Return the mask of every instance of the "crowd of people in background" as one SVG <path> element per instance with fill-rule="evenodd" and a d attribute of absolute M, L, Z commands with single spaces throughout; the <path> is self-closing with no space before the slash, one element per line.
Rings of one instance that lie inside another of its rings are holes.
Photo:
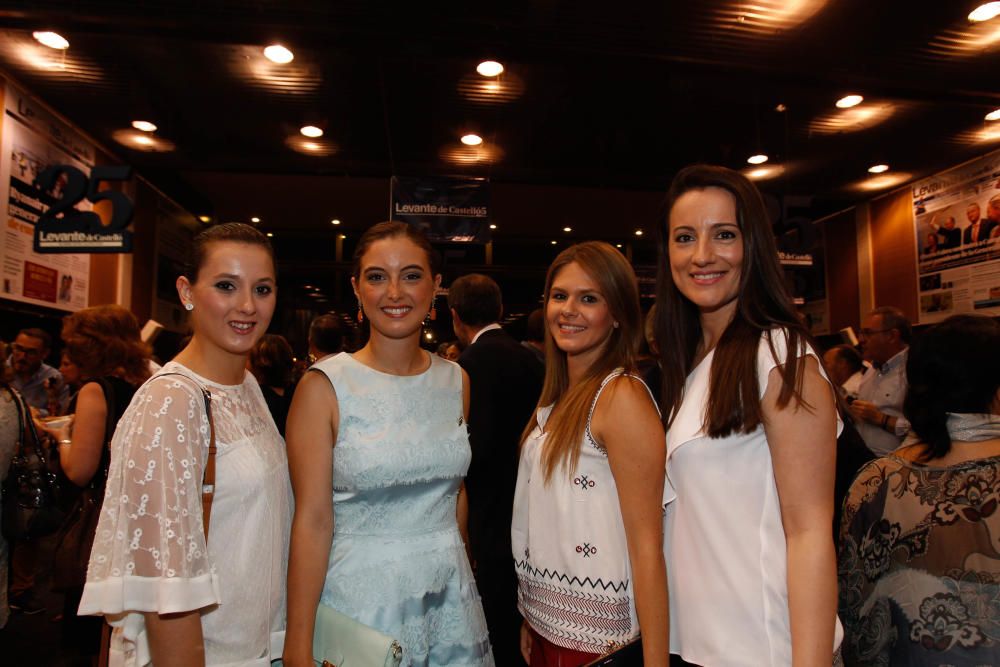
<path fill-rule="evenodd" d="M 209 227 L 195 238 L 177 290 L 192 332 L 182 350 L 159 366 L 133 314 L 119 306 L 94 306 L 64 317 L 58 343 L 43 329 L 25 328 L 0 349 L 0 479 L 32 438 L 60 480 L 59 502 L 66 517 L 49 564 L 37 539 L 0 540 L 0 628 L 13 613 L 39 614 L 44 581 L 62 594 L 61 639 L 87 665 L 105 650 L 112 664 L 314 665 L 314 642 L 329 608 L 396 641 L 402 666 L 576 666 L 631 645 L 644 665 L 994 665 L 1000 656 L 1000 323 L 966 314 L 918 332 L 897 307 L 876 307 L 860 322 L 858 344 L 818 345 L 797 313 L 785 285 L 767 212 L 753 183 L 729 169 L 698 165 L 680 171 L 670 188 L 660 236 L 655 306 L 643 314 L 635 272 L 620 251 L 603 242 L 579 242 L 558 255 L 545 276 L 542 305 L 528 316 L 522 341 L 503 329 L 503 287 L 486 274 L 463 275 L 448 285 L 447 305 L 456 338 L 429 352 L 420 345 L 442 281 L 439 255 L 419 229 L 396 221 L 373 225 L 357 243 L 351 276 L 364 343 L 355 350 L 337 313 L 314 318 L 299 358 L 283 335 L 268 332 L 279 294 L 273 248 L 258 230 L 235 222 Z M 934 228 L 942 243 L 959 242 L 953 220 Z"/>

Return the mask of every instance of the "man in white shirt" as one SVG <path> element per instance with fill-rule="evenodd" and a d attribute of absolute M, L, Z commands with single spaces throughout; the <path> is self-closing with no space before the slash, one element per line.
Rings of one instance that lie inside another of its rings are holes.
<path fill-rule="evenodd" d="M 910 425 L 902 413 L 902 408 L 907 386 L 906 369 L 907 354 L 912 333 L 910 323 L 900 310 L 892 307 L 880 307 L 872 311 L 862 323 L 860 341 L 866 358 L 872 362 L 874 368 L 865 374 L 858 388 L 858 398 L 851 403 L 850 412 L 855 417 L 857 428 L 869 449 L 878 456 L 882 456 L 896 449 L 910 429 Z"/>

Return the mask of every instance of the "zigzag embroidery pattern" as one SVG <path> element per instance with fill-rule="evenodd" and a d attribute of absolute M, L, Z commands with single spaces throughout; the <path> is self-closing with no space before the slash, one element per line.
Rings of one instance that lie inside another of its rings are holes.
<path fill-rule="evenodd" d="M 531 607 L 534 615 L 547 617 L 551 624 L 574 629 L 597 630 L 600 635 L 628 636 L 631 623 L 629 598 L 584 593 L 551 585 L 524 581 L 521 598 L 524 605 Z"/>
<path fill-rule="evenodd" d="M 616 593 L 620 593 L 628 588 L 629 584 L 628 580 L 616 582 L 605 582 L 601 579 L 593 580 L 589 577 L 581 579 L 576 576 L 570 577 L 557 571 L 545 569 L 540 570 L 530 565 L 527 560 L 515 560 L 515 568 L 523 571 L 532 577 L 542 579 L 556 580 L 569 585 L 585 586 L 595 590 L 599 588 L 605 591 L 612 590 Z"/>

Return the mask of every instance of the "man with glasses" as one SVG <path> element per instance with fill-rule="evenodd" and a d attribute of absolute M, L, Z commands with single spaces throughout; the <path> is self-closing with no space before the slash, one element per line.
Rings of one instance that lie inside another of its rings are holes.
<path fill-rule="evenodd" d="M 51 350 L 51 338 L 47 332 L 36 328 L 28 328 L 20 331 L 11 347 L 12 352 L 9 361 L 14 374 L 11 384 L 22 396 L 27 404 L 37 409 L 40 416 L 48 416 L 49 396 L 46 390 L 47 385 L 58 387 L 58 403 L 63 405 L 68 397 L 68 388 L 65 384 L 59 371 L 43 362 Z"/>
<path fill-rule="evenodd" d="M 910 425 L 901 412 L 906 392 L 907 382 L 905 366 L 912 333 L 910 322 L 899 309 L 891 307 L 881 307 L 873 310 L 863 321 L 859 339 L 865 356 L 873 364 L 874 369 L 864 374 L 857 391 L 858 398 L 851 403 L 849 408 L 856 421 L 857 429 L 869 449 L 878 456 L 882 456 L 896 449 L 909 430 Z"/>

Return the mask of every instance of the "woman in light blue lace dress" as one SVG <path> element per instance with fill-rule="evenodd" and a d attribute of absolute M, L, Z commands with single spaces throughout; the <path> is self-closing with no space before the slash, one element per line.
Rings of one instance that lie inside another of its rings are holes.
<path fill-rule="evenodd" d="M 383 222 L 366 231 L 355 251 L 352 283 L 359 302 L 359 316 L 370 321 L 370 341 L 355 354 L 342 353 L 318 362 L 302 380 L 295 393 L 286 431 L 295 506 L 289 569 L 288 627 L 283 659 L 287 667 L 312 667 L 311 650 L 317 604 L 324 604 L 396 639 L 403 648 L 403 666 L 493 666 L 487 629 L 463 540 L 467 504 L 461 484 L 471 458 L 465 424 L 468 402 L 468 379 L 459 366 L 420 349 L 422 326 L 440 282 L 435 253 L 425 237 L 408 224 Z"/>

